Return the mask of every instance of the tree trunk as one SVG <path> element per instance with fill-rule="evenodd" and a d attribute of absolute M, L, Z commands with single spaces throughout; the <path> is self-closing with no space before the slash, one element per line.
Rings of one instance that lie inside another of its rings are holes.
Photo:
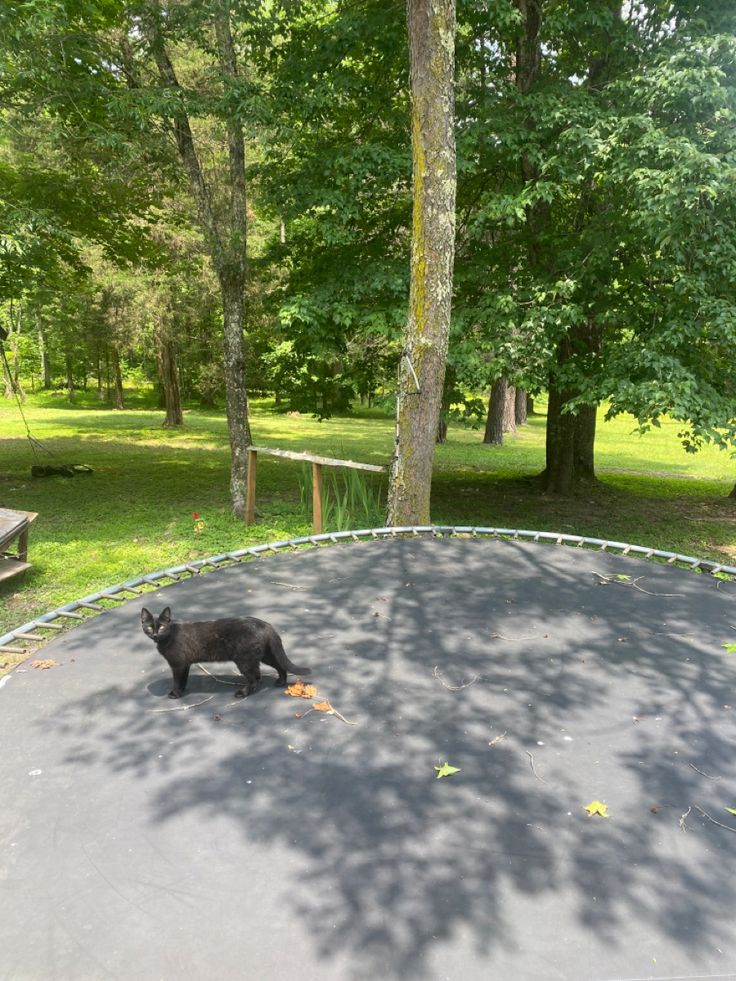
<path fill-rule="evenodd" d="M 514 409 L 516 426 L 527 425 L 527 415 L 528 397 L 526 391 L 517 387 L 515 391 L 515 404 Z"/>
<path fill-rule="evenodd" d="M 41 372 L 43 380 L 43 386 L 44 390 L 50 390 L 52 386 L 51 368 L 46 339 L 43 331 L 39 328 L 38 333 L 38 340 L 41 363 Z"/>
<path fill-rule="evenodd" d="M 533 397 L 527 394 L 526 397 L 526 411 L 527 417 L 535 414 L 534 399 Z"/>
<path fill-rule="evenodd" d="M 173 338 L 165 335 L 158 337 L 157 356 L 158 371 L 164 397 L 164 402 L 166 413 L 163 428 L 173 428 L 180 427 L 184 424 L 178 375 L 176 352 L 176 348 Z"/>
<path fill-rule="evenodd" d="M 502 424 L 504 433 L 512 433 L 516 432 L 515 410 L 515 388 L 509 385 L 507 388 L 505 402 L 503 410 L 503 419 Z"/>
<path fill-rule="evenodd" d="M 4 383 L 4 396 L 6 399 L 10 399 L 14 397 L 13 381 L 8 367 L 7 356 L 2 358 L 2 364 Z"/>
<path fill-rule="evenodd" d="M 221 279 L 221 285 L 224 319 L 224 363 L 228 428 L 231 452 L 230 494 L 234 515 L 245 518 L 248 455 L 247 448 L 252 442 L 248 413 L 248 405 L 245 381 L 245 352 L 243 336 L 244 316 L 244 293 L 240 284 Z"/>
<path fill-rule="evenodd" d="M 64 358 L 64 365 L 66 369 L 66 397 L 70 402 L 74 402 L 74 367 L 72 363 L 72 357 L 68 350 Z"/>
<path fill-rule="evenodd" d="M 218 277 L 222 299 L 224 331 L 224 366 L 231 461 L 230 489 L 233 512 L 239 517 L 245 517 L 248 447 L 251 441 L 245 380 L 244 303 L 246 272 L 247 223 L 245 157 L 245 146 L 241 124 L 232 115 L 227 122 L 227 138 L 229 177 L 227 201 L 215 200 L 213 186 L 207 182 L 198 154 L 187 113 L 181 104 L 172 120 L 175 140 L 197 207 L 213 267 Z M 230 3 L 224 2 L 215 9 L 214 22 L 220 70 L 224 79 L 237 84 L 237 63 L 230 25 Z M 144 23 L 161 81 L 179 95 L 182 91 L 164 42 L 160 9 L 156 9 Z"/>
<path fill-rule="evenodd" d="M 389 485 L 388 522 L 392 525 L 429 524 L 432 468 L 442 396 L 449 335 L 454 257 L 456 174 L 454 123 L 454 70 L 455 0 L 407 0 L 407 22 L 410 52 L 412 107 L 413 217 L 409 311 L 399 372 L 396 414 L 396 444 Z"/>
<path fill-rule="evenodd" d="M 112 350 L 112 360 L 114 384 L 114 409 L 121 410 L 125 409 L 124 402 L 124 395 L 119 353 L 118 348 L 113 345 Z"/>
<path fill-rule="evenodd" d="M 730 498 L 736 498 L 736 483 L 728 496 Z"/>
<path fill-rule="evenodd" d="M 580 393 L 569 388 L 563 388 L 557 385 L 554 370 L 550 377 L 546 437 L 546 467 L 542 475 L 544 486 L 548 492 L 564 495 L 572 493 L 579 481 L 595 481 L 594 452 L 597 405 L 584 405 L 577 408 L 574 414 L 565 411 L 565 406 Z M 557 367 L 563 369 L 573 357 L 585 364 L 600 350 L 600 334 L 593 320 L 589 319 L 585 324 L 578 324 L 558 342 Z"/>
<path fill-rule="evenodd" d="M 490 393 L 484 439 L 484 444 L 495 445 L 503 445 L 503 425 L 507 399 L 508 386 L 505 378 L 501 377 L 494 382 Z"/>

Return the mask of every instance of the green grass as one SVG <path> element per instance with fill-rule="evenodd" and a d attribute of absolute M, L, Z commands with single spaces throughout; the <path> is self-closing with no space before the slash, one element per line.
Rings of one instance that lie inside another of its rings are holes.
<path fill-rule="evenodd" d="M 35 460 L 17 408 L 11 400 L 0 403 L 0 506 L 39 512 L 31 531 L 29 572 L 0 586 L 0 634 L 66 602 L 141 574 L 193 559 L 270 540 L 294 537 L 311 533 L 311 512 L 300 491 L 301 464 L 264 455 L 258 462 L 257 524 L 247 528 L 229 514 L 228 485 L 229 454 L 226 425 L 222 414 L 189 410 L 183 432 L 162 429 L 162 413 L 147 406 L 145 393 L 124 413 L 97 407 L 91 396 L 71 407 L 61 396 L 32 396 L 24 407 L 33 435 L 49 447 L 59 462 L 90 464 L 95 473 L 88 477 L 31 479 L 30 467 Z M 483 446 L 481 432 L 451 427 L 447 444 L 437 448 L 432 517 L 436 523 L 490 525 L 557 530 L 650 545 L 736 564 L 736 502 L 726 497 L 736 478 L 734 460 L 710 447 L 693 457 L 679 447 L 674 422 L 644 437 L 632 435 L 633 421 L 622 418 L 599 426 L 596 460 L 601 483 L 569 501 L 539 495 L 530 477 L 542 470 L 544 455 L 544 416 L 536 416 L 501 448 Z M 254 443 L 385 465 L 389 462 L 393 441 L 393 420 L 375 412 L 319 422 L 310 417 L 276 414 L 270 401 L 251 406 Z M 193 511 L 205 521 L 201 533 L 196 532 Z M 344 495 L 335 513 L 345 523 Z M 355 526 L 366 524 L 358 513 Z"/>

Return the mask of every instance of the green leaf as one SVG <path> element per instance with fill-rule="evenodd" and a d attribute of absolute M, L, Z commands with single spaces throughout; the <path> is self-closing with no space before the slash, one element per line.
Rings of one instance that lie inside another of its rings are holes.
<path fill-rule="evenodd" d="M 728 653 L 736 653 L 736 643 L 728 643 L 721 645 L 726 651 Z"/>
<path fill-rule="evenodd" d="M 736 816 L 736 808 L 734 808 L 726 807 L 725 810 L 729 813 Z"/>
<path fill-rule="evenodd" d="M 442 766 L 435 766 L 435 770 L 437 771 L 437 779 L 448 776 L 460 771 L 460 768 L 452 766 L 446 761 Z"/>

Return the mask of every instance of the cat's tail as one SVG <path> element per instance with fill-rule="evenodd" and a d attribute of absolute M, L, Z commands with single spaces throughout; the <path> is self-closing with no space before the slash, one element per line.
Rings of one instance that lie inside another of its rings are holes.
<path fill-rule="evenodd" d="M 284 653 L 285 668 L 291 673 L 297 675 L 309 675 L 312 673 L 311 668 L 304 666 L 295 666 Z"/>
<path fill-rule="evenodd" d="M 289 659 L 285 651 L 280 637 L 277 635 L 272 638 L 271 645 L 272 656 L 275 656 L 276 662 L 281 664 L 284 670 L 293 674 L 300 675 L 311 675 L 311 668 L 304 666 L 297 666 Z"/>

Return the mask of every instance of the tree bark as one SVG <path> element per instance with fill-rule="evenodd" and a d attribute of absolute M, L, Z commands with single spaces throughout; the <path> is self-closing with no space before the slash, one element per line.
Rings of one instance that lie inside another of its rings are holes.
<path fill-rule="evenodd" d="M 504 433 L 512 433 L 516 432 L 515 410 L 515 399 L 516 391 L 515 387 L 508 385 L 507 387 L 505 403 L 503 409 L 503 429 Z"/>
<path fill-rule="evenodd" d="M 597 404 L 582 405 L 577 408 L 574 414 L 565 411 L 566 405 L 579 395 L 578 391 L 558 385 L 554 370 L 550 377 L 546 437 L 546 467 L 541 476 L 546 492 L 564 495 L 572 493 L 580 481 L 595 481 L 594 450 L 596 426 Z M 571 328 L 570 333 L 558 343 L 557 366 L 562 369 L 574 356 L 584 362 L 597 354 L 600 347 L 600 334 L 591 318 L 586 324 Z"/>
<path fill-rule="evenodd" d="M 112 360 L 114 384 L 113 392 L 114 400 L 114 409 L 121 410 L 125 409 L 124 400 L 124 395 L 119 352 L 117 346 L 112 346 Z"/>
<path fill-rule="evenodd" d="M 158 370 L 163 392 L 166 413 L 163 428 L 176 428 L 184 425 L 179 382 L 175 342 L 171 336 L 158 336 L 157 357 Z"/>
<path fill-rule="evenodd" d="M 429 524 L 432 468 L 440 412 L 449 335 L 454 257 L 456 174 L 454 123 L 454 70 L 455 0 L 407 0 L 407 17 L 411 70 L 413 182 L 413 217 L 409 311 L 399 372 L 396 417 L 396 444 L 389 485 L 388 522 L 392 525 Z"/>
<path fill-rule="evenodd" d="M 504 418 L 507 401 L 508 386 L 505 378 L 501 377 L 494 382 L 490 393 L 484 439 L 484 444 L 499 446 L 503 444 Z"/>
<path fill-rule="evenodd" d="M 514 408 L 515 420 L 517 426 L 526 425 L 528 421 L 527 415 L 528 397 L 525 390 L 517 387 L 515 391 L 515 404 Z"/>
<path fill-rule="evenodd" d="M 41 363 L 41 372 L 43 380 L 42 383 L 44 390 L 50 390 L 52 386 L 51 368 L 46 339 L 43 331 L 39 327 L 38 332 L 38 340 Z"/>
<path fill-rule="evenodd" d="M 75 392 L 72 356 L 68 351 L 65 356 L 66 380 L 67 397 L 69 402 L 75 402 Z"/>

